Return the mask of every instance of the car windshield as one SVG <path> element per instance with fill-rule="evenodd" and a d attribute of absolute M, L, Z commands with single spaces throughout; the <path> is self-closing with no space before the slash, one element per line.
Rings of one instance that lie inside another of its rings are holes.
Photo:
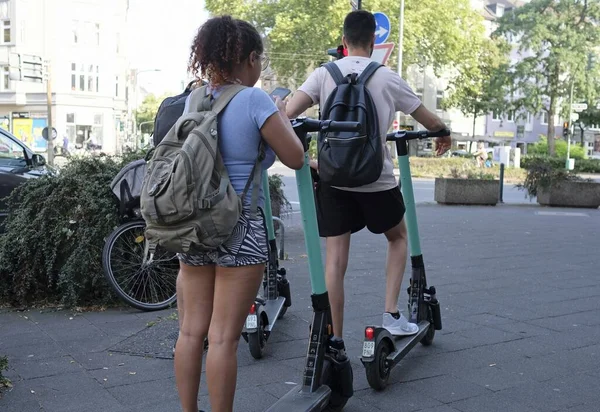
<path fill-rule="evenodd" d="M 26 167 L 27 164 L 23 147 L 11 139 L 4 135 L 0 133 L 0 167 Z"/>

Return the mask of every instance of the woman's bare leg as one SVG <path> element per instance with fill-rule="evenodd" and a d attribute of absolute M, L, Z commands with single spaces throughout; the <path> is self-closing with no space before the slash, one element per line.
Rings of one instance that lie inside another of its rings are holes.
<path fill-rule="evenodd" d="M 233 407 L 237 376 L 237 349 L 243 325 L 249 310 L 254 301 L 262 281 L 265 264 L 231 268 L 217 267 L 215 282 L 214 303 L 208 336 L 209 345 L 206 363 L 207 382 L 212 412 L 231 412 Z M 186 310 L 186 320 L 190 314 Z"/>
<path fill-rule="evenodd" d="M 175 353 L 175 374 L 177 387 L 182 407 L 184 412 L 198 412 L 198 394 L 202 367 L 203 343 L 209 329 L 213 308 L 213 299 L 215 287 L 215 265 L 205 266 L 190 266 L 180 263 L 181 267 L 178 280 L 185 316 L 180 319 L 181 327 Z"/>

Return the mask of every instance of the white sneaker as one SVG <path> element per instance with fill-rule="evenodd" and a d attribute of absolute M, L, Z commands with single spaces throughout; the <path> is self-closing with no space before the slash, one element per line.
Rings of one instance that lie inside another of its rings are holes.
<path fill-rule="evenodd" d="M 419 330 L 418 326 L 413 323 L 409 323 L 407 319 L 400 313 L 400 319 L 395 319 L 391 314 L 386 312 L 383 315 L 382 327 L 388 330 L 392 335 L 397 336 L 405 336 L 412 335 L 416 334 Z"/>

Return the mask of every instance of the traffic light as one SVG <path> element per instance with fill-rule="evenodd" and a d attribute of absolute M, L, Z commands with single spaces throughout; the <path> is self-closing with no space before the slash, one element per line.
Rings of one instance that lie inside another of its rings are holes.
<path fill-rule="evenodd" d="M 563 137 L 568 138 L 568 137 L 570 134 L 570 127 L 569 122 L 566 122 L 566 120 L 563 124 Z"/>
<path fill-rule="evenodd" d="M 327 50 L 327 54 L 339 60 L 347 56 L 347 51 L 348 50 L 344 49 L 343 45 L 341 45 L 336 48 L 332 48 Z"/>

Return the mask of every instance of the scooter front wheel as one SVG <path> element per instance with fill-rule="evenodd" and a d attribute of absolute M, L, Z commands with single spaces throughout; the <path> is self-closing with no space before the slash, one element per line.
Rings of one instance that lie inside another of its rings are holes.
<path fill-rule="evenodd" d="M 387 358 L 392 351 L 391 343 L 384 339 L 379 342 L 379 343 L 375 351 L 375 358 L 373 362 L 365 363 L 367 381 L 372 388 L 378 391 L 385 389 L 389 379 L 391 368 L 387 364 Z"/>
<path fill-rule="evenodd" d="M 426 333 L 421 340 L 420 343 L 425 346 L 430 346 L 433 342 L 435 335 L 435 329 L 433 321 L 433 316 L 431 307 L 428 307 L 428 319 L 430 323 L 429 327 Z"/>
<path fill-rule="evenodd" d="M 344 408 L 349 399 L 353 396 L 353 374 L 351 364 L 349 360 L 339 363 L 326 359 L 323 364 L 322 377 L 322 384 L 329 386 L 331 390 L 331 392 L 327 406 L 322 412 L 341 412 Z"/>

